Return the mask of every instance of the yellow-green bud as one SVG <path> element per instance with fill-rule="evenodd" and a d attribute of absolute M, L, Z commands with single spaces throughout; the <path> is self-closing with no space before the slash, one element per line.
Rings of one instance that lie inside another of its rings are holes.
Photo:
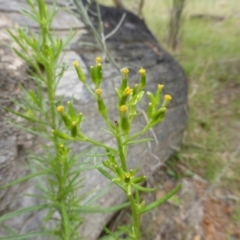
<path fill-rule="evenodd" d="M 59 106 L 57 107 L 57 111 L 61 116 L 63 121 L 66 127 L 69 128 L 71 124 L 71 120 L 69 116 L 64 112 L 64 108 L 63 106 Z"/>
<path fill-rule="evenodd" d="M 127 113 L 128 109 L 129 108 L 125 105 L 121 105 L 119 111 L 120 109 L 120 126 L 122 130 L 125 134 L 128 134 L 130 130 L 130 125 Z"/>
<path fill-rule="evenodd" d="M 57 107 L 57 112 L 62 113 L 64 112 L 64 106 L 61 105 Z"/>
<path fill-rule="evenodd" d="M 158 89 L 161 90 L 164 88 L 164 85 L 158 84 Z"/>
<path fill-rule="evenodd" d="M 69 139 L 69 136 L 68 135 L 56 130 L 52 130 L 52 134 L 55 136 L 65 140 Z"/>
<path fill-rule="evenodd" d="M 122 74 L 122 80 L 120 88 L 121 93 L 122 92 L 126 89 L 128 82 L 128 76 L 129 70 L 127 68 L 123 68 L 122 71 L 123 76 Z"/>
<path fill-rule="evenodd" d="M 120 98 L 119 102 L 119 106 L 125 105 L 127 101 L 128 96 L 132 93 L 133 90 L 129 87 L 126 87 L 124 91 L 123 92 L 122 96 Z"/>
<path fill-rule="evenodd" d="M 155 96 L 156 104 L 157 105 L 160 103 L 161 93 L 164 87 L 164 85 L 158 84 L 158 85 Z"/>
<path fill-rule="evenodd" d="M 126 105 L 122 105 L 121 107 L 120 105 L 120 112 L 127 112 L 128 111 L 128 107 Z"/>
<path fill-rule="evenodd" d="M 102 58 L 98 56 L 99 57 L 96 57 L 95 61 L 96 59 L 96 64 L 97 66 L 100 62 L 101 65 L 102 61 Z"/>
<path fill-rule="evenodd" d="M 127 96 L 131 94 L 133 90 L 134 89 L 129 88 L 131 87 L 126 87 L 123 93 L 123 95 Z"/>
<path fill-rule="evenodd" d="M 62 113 L 61 116 L 64 123 L 67 128 L 69 129 L 71 125 L 71 120 L 69 116 L 65 113 Z"/>
<path fill-rule="evenodd" d="M 79 63 L 76 59 L 73 63 L 74 68 L 75 67 L 78 67 L 79 65 Z"/>
<path fill-rule="evenodd" d="M 164 101 L 162 107 L 167 107 L 172 99 L 173 98 L 169 95 L 165 95 L 164 97 Z"/>
<path fill-rule="evenodd" d="M 79 80 L 84 83 L 86 83 L 86 78 L 82 70 L 79 65 L 79 62 L 78 61 L 74 61 L 73 64 L 78 75 Z"/>
<path fill-rule="evenodd" d="M 143 90 L 145 88 L 146 84 L 146 70 L 142 68 L 140 68 L 139 72 L 140 76 L 140 80 L 139 87 L 140 85 L 140 90 Z"/>
<path fill-rule="evenodd" d="M 102 92 L 102 90 L 100 89 L 96 89 L 95 92 L 97 96 L 98 110 L 101 115 L 105 118 L 107 117 L 107 109 L 105 104 L 101 96 Z"/>
<path fill-rule="evenodd" d="M 96 67 L 96 71 L 97 81 L 96 87 L 99 87 L 102 81 L 102 64 L 100 63 L 98 63 Z"/>
<path fill-rule="evenodd" d="M 103 89 L 99 89 L 99 88 L 95 90 L 95 93 L 98 95 L 96 96 L 101 96 L 102 90 Z"/>
<path fill-rule="evenodd" d="M 143 76 L 144 75 L 146 75 L 146 70 L 145 69 L 141 67 L 139 71 L 139 74 Z"/>
<path fill-rule="evenodd" d="M 97 83 L 97 77 L 96 68 L 92 66 L 91 65 L 90 70 L 91 78 L 96 87 L 98 88 Z"/>
<path fill-rule="evenodd" d="M 122 72 L 125 77 L 128 76 L 129 70 L 130 69 L 124 68 L 123 67 Z"/>

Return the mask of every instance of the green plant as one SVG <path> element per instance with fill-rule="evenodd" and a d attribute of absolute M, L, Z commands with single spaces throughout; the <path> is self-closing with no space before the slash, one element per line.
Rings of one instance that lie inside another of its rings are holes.
<path fill-rule="evenodd" d="M 19 106 L 19 112 L 9 109 L 7 110 L 23 120 L 23 125 L 15 122 L 15 124 L 22 129 L 47 140 L 47 144 L 42 144 L 41 149 L 39 153 L 32 153 L 29 157 L 29 166 L 32 171 L 31 173 L 0 188 L 5 188 L 33 178 L 37 181 L 36 188 L 40 190 L 38 194 L 32 194 L 31 197 L 35 197 L 41 200 L 42 204 L 11 212 L 1 217 L 0 218 L 1 223 L 11 218 L 24 214 L 30 213 L 34 211 L 48 210 L 43 220 L 44 224 L 43 229 L 39 232 L 33 232 L 20 235 L 17 233 L 18 239 L 27 238 L 41 235 L 55 237 L 58 239 L 79 239 L 79 227 L 83 220 L 80 213 L 84 210 L 84 213 L 98 211 L 96 208 L 87 206 L 81 207 L 80 203 L 84 196 L 77 194 L 79 189 L 83 184 L 82 171 L 90 168 L 88 165 L 89 158 L 82 158 L 85 152 L 78 154 L 73 151 L 69 146 L 69 142 L 63 139 L 59 139 L 51 134 L 51 129 L 60 128 L 63 124 L 62 119 L 57 115 L 56 106 L 62 100 L 56 98 L 55 94 L 58 83 L 67 67 L 59 64 L 59 59 L 62 54 L 65 47 L 73 36 L 71 32 L 65 42 L 50 32 L 51 22 L 59 10 L 56 6 L 50 11 L 44 0 L 26 0 L 30 10 L 22 10 L 22 13 L 38 24 L 39 28 L 39 32 L 38 36 L 31 33 L 26 29 L 19 28 L 15 31 L 7 31 L 18 45 L 14 50 L 16 54 L 28 64 L 29 77 L 33 80 L 34 85 L 33 89 L 28 90 L 21 86 L 22 98 L 20 103 L 15 101 L 15 104 Z M 46 227 L 54 221 L 54 228 Z M 111 212 L 119 207 L 110 209 Z M 101 211 L 107 211 L 105 208 Z"/>
<path fill-rule="evenodd" d="M 139 168 L 133 169 L 129 169 L 127 164 L 128 152 L 128 148 L 130 144 L 138 144 L 152 140 L 148 138 L 139 139 L 139 137 L 161 122 L 164 118 L 167 106 L 171 100 L 171 95 L 164 95 L 164 101 L 159 107 L 162 90 L 164 86 L 159 84 L 155 93 L 147 92 L 150 101 L 147 110 L 148 122 L 143 129 L 135 133 L 131 133 L 131 128 L 135 120 L 139 114 L 136 109 L 137 104 L 139 103 L 144 95 L 144 91 L 146 84 L 146 70 L 141 67 L 139 71 L 140 77 L 139 83 L 132 88 L 128 87 L 128 75 L 129 71 L 126 67 L 122 71 L 122 80 L 119 88 L 115 89 L 116 95 L 118 102 L 117 109 L 119 113 L 119 119 L 112 123 L 108 115 L 108 108 L 105 103 L 100 86 L 103 80 L 102 73 L 102 59 L 97 57 L 95 66 L 90 66 L 91 77 L 92 81 L 95 86 L 95 94 L 86 80 L 86 78 L 77 61 L 73 63 L 80 80 L 93 96 L 98 104 L 98 111 L 105 121 L 109 129 L 104 131 L 111 135 L 118 147 L 114 148 L 92 139 L 85 135 L 80 126 L 82 117 L 81 113 L 77 115 L 71 102 L 68 102 L 68 112 L 64 112 L 64 106 L 61 105 L 56 108 L 65 123 L 65 128 L 69 130 L 69 135 L 55 129 L 53 131 L 53 135 L 62 139 L 66 139 L 81 142 L 87 142 L 106 150 L 106 155 L 107 159 L 100 164 L 95 160 L 95 167 L 107 178 L 114 183 L 125 192 L 131 207 L 133 223 L 129 228 L 123 227 L 129 233 L 129 239 L 140 239 L 139 222 L 140 215 L 153 209 L 166 201 L 181 188 L 178 186 L 161 199 L 147 205 L 140 198 L 139 192 L 151 192 L 156 189 L 147 188 L 140 185 L 145 181 L 147 177 L 138 175 Z"/>
<path fill-rule="evenodd" d="M 49 143 L 41 145 L 41 155 L 32 152 L 29 158 L 29 163 L 32 173 L 22 178 L 0 187 L 5 188 L 33 178 L 38 182 L 36 186 L 41 192 L 30 196 L 41 199 L 42 204 L 15 211 L 0 217 L 0 223 L 24 213 L 30 213 L 34 211 L 47 210 L 44 220 L 44 225 L 41 231 L 22 234 L 14 233 L 20 240 L 42 235 L 58 239 L 71 240 L 80 238 L 79 227 L 83 221 L 81 213 L 105 212 L 114 211 L 130 205 L 132 212 L 133 223 L 130 227 L 124 226 L 119 229 L 129 233 L 129 239 L 140 239 L 139 222 L 140 215 L 153 209 L 166 201 L 180 190 L 180 185 L 174 189 L 161 199 L 147 205 L 140 199 L 139 192 L 151 192 L 156 189 L 141 187 L 141 183 L 145 181 L 147 177 L 138 175 L 138 168 L 129 170 L 127 162 L 129 144 L 139 144 L 151 140 L 147 138 L 143 139 L 137 139 L 164 119 L 166 109 L 172 97 L 168 95 L 164 95 L 164 102 L 160 105 L 160 99 L 163 86 L 159 84 L 156 93 L 146 92 L 150 100 L 147 112 L 149 123 L 140 131 L 131 135 L 131 127 L 138 115 L 136 107 L 143 97 L 146 84 L 146 70 L 142 68 L 139 70 L 140 80 L 132 89 L 128 85 L 128 69 L 122 69 L 122 79 L 119 89 L 115 89 L 118 102 L 119 121 L 111 122 L 108 116 L 108 109 L 105 104 L 100 86 L 102 81 L 102 61 L 101 57 L 96 57 L 96 65 L 90 68 L 91 77 L 96 89 L 91 89 L 82 70 L 77 61 L 73 63 L 80 81 L 89 91 L 98 104 L 98 111 L 105 121 L 108 127 L 107 132 L 115 139 L 117 147 L 111 147 L 85 135 L 79 126 L 83 120 L 82 113 L 76 114 L 72 100 L 68 102 L 65 112 L 62 99 L 57 99 L 55 94 L 57 86 L 67 67 L 59 63 L 59 59 L 65 47 L 73 36 L 71 32 L 65 42 L 50 33 L 51 23 L 58 10 L 56 6 L 50 11 L 44 0 L 37 0 L 37 7 L 33 0 L 26 0 L 30 10 L 21 11 L 39 25 L 39 33 L 37 37 L 25 29 L 18 28 L 16 32 L 8 31 L 11 36 L 18 45 L 18 48 L 14 48 L 15 53 L 29 65 L 29 74 L 35 85 L 30 91 L 22 87 L 22 103 L 15 102 L 21 109 L 17 112 L 8 108 L 8 111 L 25 120 L 25 126 L 14 123 L 26 131 L 45 139 Z M 90 143 L 92 147 L 102 148 L 107 152 L 104 156 L 108 159 L 97 164 L 97 150 L 89 149 L 95 160 L 95 167 L 106 177 L 122 189 L 128 198 L 129 203 L 124 204 L 107 209 L 87 205 L 81 206 L 81 200 L 92 193 L 82 196 L 78 194 L 78 190 L 83 186 L 82 172 L 92 167 L 87 163 L 91 160 L 83 153 L 77 154 L 72 149 L 70 143 L 75 141 Z M 47 227 L 49 222 L 54 222 L 54 227 Z M 110 235 L 117 238 L 116 234 L 107 230 Z"/>

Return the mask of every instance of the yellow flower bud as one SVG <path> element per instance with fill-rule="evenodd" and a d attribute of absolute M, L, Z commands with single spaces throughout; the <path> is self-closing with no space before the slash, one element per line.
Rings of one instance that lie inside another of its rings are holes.
<path fill-rule="evenodd" d="M 77 60 L 73 62 L 73 66 L 75 67 L 79 80 L 84 83 L 86 82 L 86 78 L 80 66 L 78 61 Z"/>
<path fill-rule="evenodd" d="M 99 57 L 96 57 L 95 61 L 96 59 L 96 64 L 98 64 L 102 62 L 102 58 L 98 56 Z"/>
<path fill-rule="evenodd" d="M 130 95 L 133 91 L 134 90 L 129 87 L 127 87 L 124 91 L 123 93 L 125 96 Z"/>
<path fill-rule="evenodd" d="M 128 74 L 129 72 L 130 71 L 126 68 L 123 68 L 122 70 L 123 74 Z"/>
<path fill-rule="evenodd" d="M 140 75 L 145 76 L 146 74 L 146 69 L 145 69 L 141 67 L 139 71 L 139 73 Z"/>
<path fill-rule="evenodd" d="M 79 62 L 77 60 L 73 62 L 73 66 L 76 67 L 80 66 L 79 65 Z"/>
<path fill-rule="evenodd" d="M 64 106 L 61 105 L 57 107 L 57 112 L 62 113 L 64 112 Z"/>
<path fill-rule="evenodd" d="M 128 109 L 129 108 L 125 105 L 122 105 L 122 107 L 121 105 L 119 109 L 120 113 L 120 124 L 122 131 L 126 134 L 128 134 L 130 130 L 130 125 L 127 113 Z"/>
<path fill-rule="evenodd" d="M 165 95 L 164 98 L 166 101 L 170 102 L 172 99 L 173 98 L 169 95 Z"/>
<path fill-rule="evenodd" d="M 120 108 L 120 112 L 127 112 L 128 111 L 128 107 L 126 105 L 122 105 Z"/>
<path fill-rule="evenodd" d="M 139 72 L 140 76 L 140 83 L 139 81 L 140 90 L 144 90 L 144 89 L 146 85 L 146 70 L 144 68 L 140 68 Z"/>
<path fill-rule="evenodd" d="M 164 85 L 158 84 L 158 89 L 161 90 L 164 88 Z"/>
<path fill-rule="evenodd" d="M 96 88 L 95 93 L 100 96 L 102 92 L 102 89 L 97 89 Z"/>
<path fill-rule="evenodd" d="M 124 68 L 121 70 L 123 74 L 122 75 L 122 79 L 120 88 L 120 92 L 123 92 L 126 88 L 128 84 L 128 76 L 129 70 L 126 68 Z"/>
<path fill-rule="evenodd" d="M 165 95 L 164 97 L 164 101 L 162 105 L 162 107 L 167 107 L 169 103 L 172 99 L 173 98 L 169 95 Z"/>

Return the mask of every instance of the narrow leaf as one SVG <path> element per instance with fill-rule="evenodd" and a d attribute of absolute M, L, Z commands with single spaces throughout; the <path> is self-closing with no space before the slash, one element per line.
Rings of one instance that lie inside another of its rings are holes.
<path fill-rule="evenodd" d="M 145 192 L 152 192 L 156 191 L 157 188 L 149 188 L 143 187 L 137 184 L 133 184 L 133 187 L 140 191 Z"/>
<path fill-rule="evenodd" d="M 76 209 L 73 210 L 78 211 L 82 213 L 106 213 L 115 212 L 120 210 L 129 206 L 131 204 L 128 202 L 126 203 L 124 203 L 113 207 L 105 208 L 100 207 L 102 206 L 88 207 L 89 206 L 80 207 L 78 210 Z"/>
<path fill-rule="evenodd" d="M 17 184 L 25 181 L 35 177 L 37 176 L 44 175 L 48 173 L 49 172 L 46 171 L 42 172 L 38 172 L 31 174 L 28 175 L 18 179 L 2 186 L 0 186 L 0 189 L 6 188 Z"/>
<path fill-rule="evenodd" d="M 11 212 L 0 217 L 0 223 L 7 220 L 12 218 L 15 217 L 16 217 L 22 214 L 29 213 L 34 211 L 38 211 L 44 209 L 49 208 L 50 205 L 48 204 L 40 204 L 42 205 L 30 206 L 32 207 L 25 208 Z"/>
<path fill-rule="evenodd" d="M 151 210 L 159 206 L 165 202 L 175 194 L 181 189 L 181 184 L 179 184 L 179 185 L 168 193 L 163 197 L 148 205 L 141 211 L 141 215 L 142 214 Z"/>
<path fill-rule="evenodd" d="M 10 236 L 0 237 L 0 240 L 24 240 L 35 237 L 44 236 L 49 236 L 54 235 L 50 232 L 45 231 L 41 231 L 37 232 L 33 232 L 20 235 L 14 236 Z"/>
<path fill-rule="evenodd" d="M 122 144 L 124 145 L 133 144 L 137 144 L 151 141 L 154 139 L 151 138 L 145 138 L 143 139 L 131 141 L 126 141 Z"/>
<path fill-rule="evenodd" d="M 95 167 L 98 169 L 99 173 L 100 172 L 106 177 L 110 180 L 112 180 L 114 177 L 102 168 L 98 166 Z"/>

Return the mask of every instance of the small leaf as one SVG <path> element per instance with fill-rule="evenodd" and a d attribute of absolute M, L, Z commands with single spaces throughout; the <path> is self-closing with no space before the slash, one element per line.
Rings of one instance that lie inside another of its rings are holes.
<path fill-rule="evenodd" d="M 112 207 L 107 208 L 103 208 L 100 206 L 91 207 L 84 205 L 86 206 L 81 207 L 78 209 L 74 209 L 74 211 L 78 211 L 82 213 L 106 213 L 115 212 L 120 210 L 129 206 L 131 204 L 128 202 L 126 203 L 125 203 Z"/>
<path fill-rule="evenodd" d="M 35 237 L 44 236 L 50 236 L 54 235 L 50 232 L 45 231 L 42 231 L 38 232 L 32 232 L 20 235 L 14 236 L 10 236 L 0 237 L 0 240 L 25 240 L 31 238 L 31 239 L 34 238 L 35 240 Z"/>
<path fill-rule="evenodd" d="M 102 168 L 100 166 L 96 166 L 96 167 L 98 170 L 100 172 L 106 177 L 110 180 L 112 180 L 114 177 Z"/>
<path fill-rule="evenodd" d="M 157 188 L 149 188 L 143 187 L 137 184 L 132 184 L 134 188 L 135 188 L 140 191 L 145 192 L 152 192 L 156 191 Z"/>
<path fill-rule="evenodd" d="M 142 210 L 140 214 L 142 214 L 151 210 L 157 207 L 165 202 L 175 194 L 181 189 L 181 184 L 179 184 L 179 185 L 168 193 L 163 197 L 155 201 L 148 205 Z"/>
<path fill-rule="evenodd" d="M 123 145 L 133 144 L 137 144 L 146 142 L 154 140 L 151 138 L 145 138 L 143 139 L 142 139 L 131 141 L 128 142 L 128 141 L 123 142 Z"/>
<path fill-rule="evenodd" d="M 18 179 L 2 186 L 0 186 L 0 189 L 6 188 L 17 184 L 25 181 L 35 177 L 38 176 L 44 175 L 48 173 L 48 171 L 43 171 L 45 172 L 39 172 L 31 174 L 28 175 Z"/>
<path fill-rule="evenodd" d="M 48 204 L 41 204 L 43 205 L 30 206 L 32 207 L 25 208 L 11 212 L 0 217 L 0 223 L 5 221 L 14 217 L 16 217 L 22 214 L 29 213 L 34 211 L 38 211 L 44 209 L 49 208 L 50 205 Z"/>

